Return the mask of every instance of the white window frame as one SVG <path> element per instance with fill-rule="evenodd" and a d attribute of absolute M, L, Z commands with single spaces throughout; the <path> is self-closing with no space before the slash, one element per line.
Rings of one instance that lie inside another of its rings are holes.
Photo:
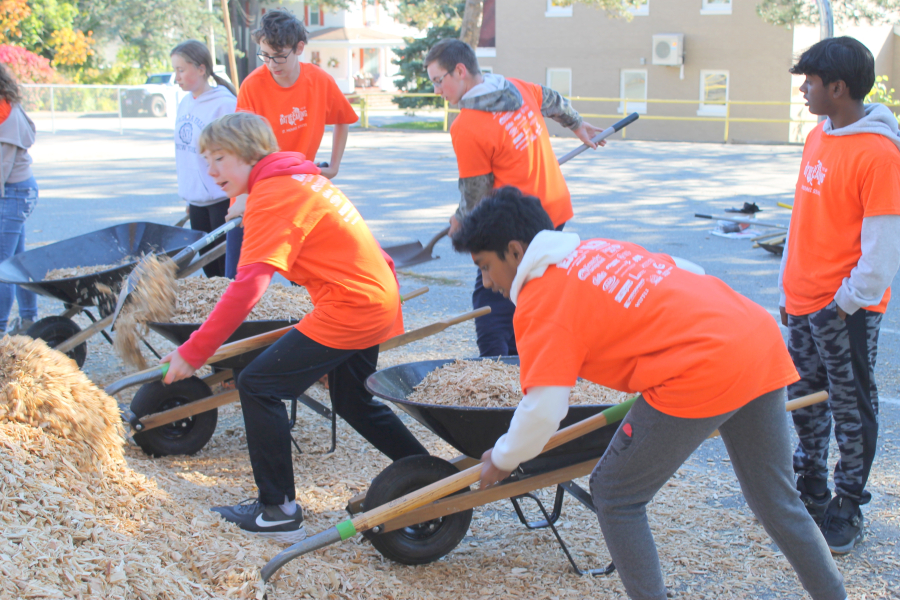
<path fill-rule="evenodd" d="M 637 8 L 628 8 L 627 10 L 634 16 L 650 16 L 650 0 L 645 0 L 643 5 L 642 5 Z"/>
<path fill-rule="evenodd" d="M 620 73 L 620 98 L 625 98 L 625 77 L 626 73 L 639 73 L 643 74 L 645 83 L 644 86 L 644 96 L 646 101 L 648 88 L 648 69 L 622 69 Z M 627 109 L 628 113 L 636 112 L 640 114 L 647 114 L 647 103 L 629 99 L 627 103 Z M 618 111 L 620 114 L 626 110 L 624 102 L 619 102 Z"/>
<path fill-rule="evenodd" d="M 571 6 L 560 7 L 553 4 L 553 0 L 547 0 L 546 5 L 545 17 L 573 17 L 573 7 Z"/>
<path fill-rule="evenodd" d="M 705 79 L 707 75 L 713 75 L 724 74 L 726 77 L 726 88 L 725 99 L 728 103 L 730 88 L 730 72 L 726 70 L 717 69 L 719 70 L 700 70 L 699 93 L 700 104 L 696 114 L 699 116 L 719 116 L 724 117 L 727 113 L 727 105 L 711 104 L 704 104 L 705 96 Z"/>
<path fill-rule="evenodd" d="M 496 57 L 496 47 L 477 47 L 475 50 L 476 57 L 485 57 L 489 58 L 492 57 Z"/>
<path fill-rule="evenodd" d="M 563 72 L 568 75 L 569 83 L 569 93 L 567 94 L 560 93 L 564 96 L 570 97 L 574 95 L 572 89 L 572 68 L 547 68 L 546 75 L 546 87 L 553 89 L 551 85 L 551 72 Z"/>
<path fill-rule="evenodd" d="M 726 4 L 720 3 L 715 3 L 708 0 L 702 0 L 700 15 L 728 15 L 732 14 L 732 8 L 733 0 L 728 0 Z"/>

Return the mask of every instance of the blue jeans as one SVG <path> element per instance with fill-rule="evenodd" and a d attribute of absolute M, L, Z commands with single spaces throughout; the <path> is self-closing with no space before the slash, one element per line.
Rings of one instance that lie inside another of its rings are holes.
<path fill-rule="evenodd" d="M 476 341 L 480 356 L 518 355 L 513 324 L 515 305 L 501 294 L 484 288 L 480 268 L 476 275 L 474 290 L 472 296 L 473 308 L 477 309 L 486 306 L 491 306 L 491 313 L 475 319 Z M 565 222 L 557 227 L 556 231 L 564 230 Z"/>
<path fill-rule="evenodd" d="M 25 221 L 32 213 L 36 205 L 38 197 L 38 188 L 35 178 L 31 177 L 25 181 L 5 184 L 5 193 L 0 200 L 0 252 L 0 261 L 6 260 L 14 255 L 25 252 Z M 15 285 L 0 283 L 0 333 L 5 332 L 14 297 L 18 302 L 19 314 L 22 319 L 37 320 L 37 299 L 35 293 Z"/>

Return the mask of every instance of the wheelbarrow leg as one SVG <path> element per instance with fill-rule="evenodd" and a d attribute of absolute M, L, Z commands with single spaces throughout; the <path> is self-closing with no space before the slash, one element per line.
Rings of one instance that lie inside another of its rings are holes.
<path fill-rule="evenodd" d="M 609 575 L 615 571 L 615 566 L 612 562 L 604 569 L 591 569 L 583 570 L 578 567 L 556 527 L 555 522 L 559 518 L 566 490 L 561 483 L 557 488 L 553 514 L 548 513 L 540 499 L 531 492 L 510 498 L 519 519 L 528 529 L 550 528 L 575 573 L 579 575 Z M 544 517 L 543 521 L 527 522 L 519 504 L 519 499 L 528 498 L 534 500 Z"/>

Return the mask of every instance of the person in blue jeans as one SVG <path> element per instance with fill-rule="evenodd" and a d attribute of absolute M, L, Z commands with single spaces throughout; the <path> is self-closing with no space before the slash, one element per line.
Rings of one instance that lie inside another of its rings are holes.
<path fill-rule="evenodd" d="M 25 251 L 25 222 L 35 208 L 38 197 L 38 187 L 31 170 L 32 160 L 28 152 L 35 139 L 35 125 L 22 109 L 19 89 L 14 79 L 4 65 L 0 64 L 0 262 Z M 0 283 L 0 333 L 24 334 L 37 318 L 37 299 L 33 292 L 14 285 Z M 19 318 L 10 328 L 9 317 L 14 299 L 18 302 Z"/>

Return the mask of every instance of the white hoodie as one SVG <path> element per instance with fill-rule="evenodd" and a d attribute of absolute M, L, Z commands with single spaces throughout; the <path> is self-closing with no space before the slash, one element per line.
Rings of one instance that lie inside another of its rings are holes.
<path fill-rule="evenodd" d="M 517 407 L 507 433 L 499 438 L 492 451 L 491 462 L 500 469 L 512 470 L 520 464 L 537 456 L 558 428 L 568 409 L 568 398 L 572 388 L 564 386 L 538 386 L 529 389 Z M 579 246 L 581 240 L 577 234 L 552 231 L 540 231 L 530 243 L 520 264 L 510 290 L 510 299 L 516 304 L 521 289 L 530 281 L 543 276 L 548 267 L 561 261 Z"/>
<path fill-rule="evenodd" d="M 176 153 L 176 165 L 179 195 L 188 203 L 197 206 L 209 206 L 228 197 L 208 174 L 208 164 L 200 153 L 198 145 L 200 134 L 205 126 L 220 116 L 235 112 L 236 106 L 236 98 L 225 86 L 216 86 L 195 98 L 189 93 L 181 101 L 178 107 L 174 134 Z"/>
<path fill-rule="evenodd" d="M 841 286 L 836 292 L 834 298 L 837 305 L 850 316 L 863 307 L 879 304 L 900 266 L 900 215 L 882 215 L 863 218 L 860 235 L 861 253 L 857 266 L 852 269 L 849 277 L 844 278 Z M 824 134 L 832 136 L 846 136 L 864 133 L 873 133 L 886 137 L 900 149 L 900 129 L 896 118 L 888 108 L 880 104 L 867 104 L 863 118 L 843 128 L 835 129 L 830 119 L 826 119 L 823 128 Z M 780 306 L 785 306 L 786 300 L 783 283 L 783 278 L 788 256 L 788 237 L 786 237 L 778 281 L 780 296 Z"/>

